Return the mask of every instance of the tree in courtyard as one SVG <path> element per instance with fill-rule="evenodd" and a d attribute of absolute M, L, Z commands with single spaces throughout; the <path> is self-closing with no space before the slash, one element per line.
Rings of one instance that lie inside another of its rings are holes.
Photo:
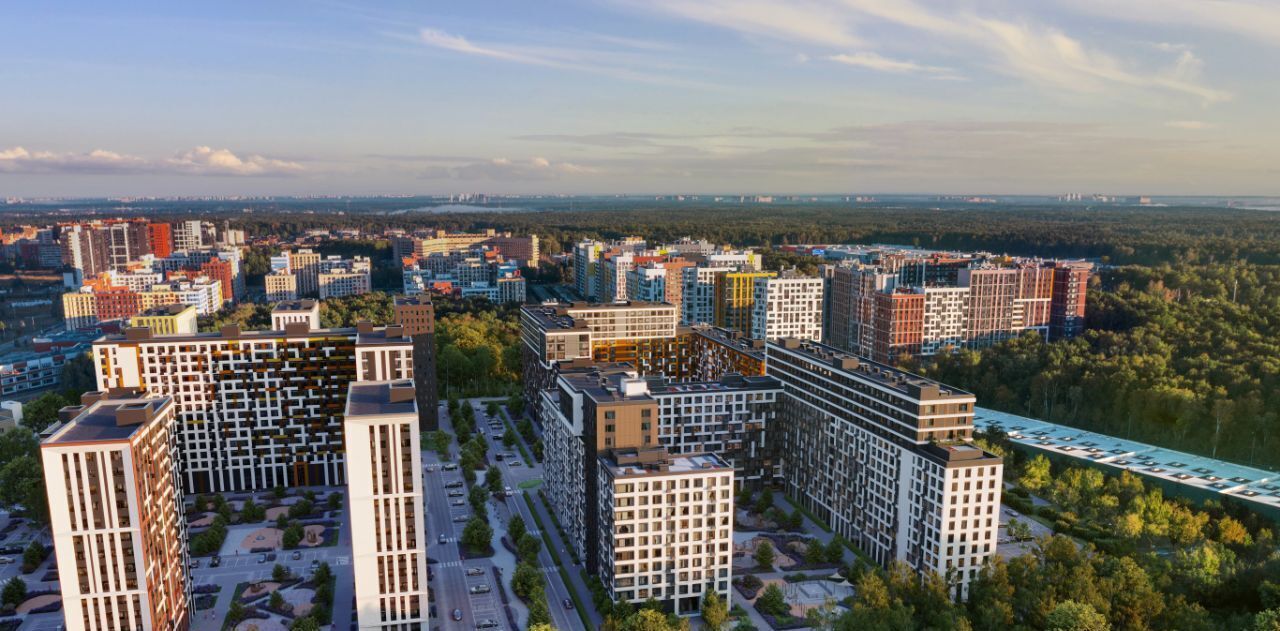
<path fill-rule="evenodd" d="M 8 581 L 0 592 L 0 604 L 7 605 L 15 607 L 23 602 L 26 598 L 27 590 L 27 586 L 24 580 L 19 577 L 15 576 Z"/>
<path fill-rule="evenodd" d="M 490 493 L 497 494 L 503 491 L 503 483 L 502 474 L 499 468 L 495 466 L 488 469 L 485 476 L 485 485 Z"/>
<path fill-rule="evenodd" d="M 541 539 L 527 532 L 516 543 L 519 558 L 527 562 L 536 563 L 538 553 L 541 549 L 542 543 Z"/>
<path fill-rule="evenodd" d="M 827 563 L 838 564 L 843 561 L 845 549 L 845 540 L 839 535 L 835 535 L 827 545 L 825 551 L 825 560 Z"/>
<path fill-rule="evenodd" d="M 327 583 L 332 577 L 332 572 L 328 562 L 321 562 L 317 567 L 313 573 L 313 582 L 319 585 Z"/>
<path fill-rule="evenodd" d="M 343 497 L 341 493 L 335 491 L 328 494 L 326 498 L 326 505 L 329 510 L 337 510 L 342 507 Z"/>
<path fill-rule="evenodd" d="M 518 542 L 524 536 L 527 531 L 526 525 L 523 519 L 520 515 L 514 515 L 508 523 L 507 527 L 508 537 L 514 542 Z"/>
<path fill-rule="evenodd" d="M 283 582 L 290 578 L 290 570 L 282 564 L 275 564 L 272 573 L 272 579 L 277 582 Z"/>
<path fill-rule="evenodd" d="M 481 519 L 477 517 L 473 517 L 465 526 L 461 540 L 464 545 L 470 550 L 474 552 L 482 551 L 489 548 L 492 537 L 492 529 L 486 520 Z"/>
<path fill-rule="evenodd" d="M 289 526 L 284 531 L 282 537 L 282 543 L 285 549 L 290 549 L 296 548 L 303 538 L 305 534 L 303 527 L 298 522 L 291 522 Z"/>
<path fill-rule="evenodd" d="M 48 392 L 33 400 L 23 405 L 23 414 L 22 425 L 34 432 L 39 433 L 58 420 L 58 412 L 62 408 L 72 403 L 60 395 L 52 392 Z"/>
<path fill-rule="evenodd" d="M 1044 455 L 1037 455 L 1024 466 L 1023 472 L 1019 479 L 1020 486 L 1030 492 L 1035 493 L 1046 487 L 1051 480 L 1050 474 L 1051 466 L 1050 462 Z"/>
<path fill-rule="evenodd" d="M 543 586 L 543 578 L 535 566 L 529 563 L 521 561 L 517 565 L 514 573 L 512 577 L 512 588 L 514 593 L 522 599 L 528 600 L 535 590 Z"/>
<path fill-rule="evenodd" d="M 701 614 L 704 622 L 711 631 L 720 631 L 723 627 L 728 618 L 728 609 L 723 599 L 721 599 L 718 593 L 713 590 L 707 590 L 701 605 Z"/>
<path fill-rule="evenodd" d="M 284 609 L 285 601 L 278 589 L 273 591 L 269 599 L 269 608 L 279 611 Z"/>
<path fill-rule="evenodd" d="M 757 547 L 753 557 L 757 567 L 761 571 L 772 571 L 775 558 L 775 553 L 772 544 L 768 541 L 762 541 Z"/>
<path fill-rule="evenodd" d="M 290 631 L 320 631 L 320 625 L 315 619 L 309 616 L 305 616 L 295 620 L 290 627 Z"/>
<path fill-rule="evenodd" d="M 538 587 L 532 592 L 529 608 L 528 625 L 544 624 L 549 624 L 552 622 L 547 603 L 544 588 Z"/>
<path fill-rule="evenodd" d="M 33 540 L 23 552 L 23 565 L 24 571 L 32 571 L 42 563 L 46 557 L 46 551 L 43 545 Z"/>
<path fill-rule="evenodd" d="M 1088 604 L 1070 600 L 1059 602 L 1046 617 L 1045 631 L 1109 631 L 1111 627 L 1105 616 L 1101 614 Z"/>
<path fill-rule="evenodd" d="M 756 602 L 757 609 L 765 613 L 775 616 L 781 616 L 790 613 L 790 607 L 785 601 L 784 595 L 780 587 L 775 583 L 770 583 L 765 589 Z"/>

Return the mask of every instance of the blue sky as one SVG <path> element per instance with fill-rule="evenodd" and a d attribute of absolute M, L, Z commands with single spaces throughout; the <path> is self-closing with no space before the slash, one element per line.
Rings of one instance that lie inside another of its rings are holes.
<path fill-rule="evenodd" d="M 1279 194 L 1280 185 L 1280 2 L 1267 0 L 652 0 L 472 2 L 111 2 L 0 3 L 0 195 L 338 194 L 491 192 L 506 193 L 843 193 L 932 192 L 963 193 Z"/>

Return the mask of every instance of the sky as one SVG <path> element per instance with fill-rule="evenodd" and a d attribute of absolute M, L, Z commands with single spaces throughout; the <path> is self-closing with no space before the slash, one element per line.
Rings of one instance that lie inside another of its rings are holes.
<path fill-rule="evenodd" d="M 443 194 L 847 193 L 1277 195 L 1280 187 L 1280 0 L 569 0 L 366 2 L 117 2 L 0 2 L 0 196 Z"/>

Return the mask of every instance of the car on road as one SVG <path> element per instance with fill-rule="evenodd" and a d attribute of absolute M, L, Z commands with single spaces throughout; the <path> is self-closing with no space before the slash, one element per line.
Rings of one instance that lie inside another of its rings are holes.
<path fill-rule="evenodd" d="M 442 470 L 447 471 L 452 471 L 457 469 L 458 465 L 455 463 L 450 463 L 442 466 Z"/>
<path fill-rule="evenodd" d="M 495 460 L 499 462 L 502 462 L 504 458 L 504 454 L 499 453 L 495 455 Z"/>
<path fill-rule="evenodd" d="M 292 560 L 299 560 L 302 558 L 301 551 L 294 551 L 291 556 Z"/>
<path fill-rule="evenodd" d="M 509 466 L 513 467 L 517 467 L 522 466 L 522 462 L 518 460 L 513 460 L 509 462 Z"/>
<path fill-rule="evenodd" d="M 462 610 L 456 607 L 452 612 L 451 618 L 455 621 L 462 621 Z"/>
<path fill-rule="evenodd" d="M 438 543 L 441 544 L 445 544 L 447 541 L 446 535 L 442 533 L 441 533 L 438 538 Z"/>
<path fill-rule="evenodd" d="M 462 497 L 466 495 L 464 492 L 460 491 L 450 491 L 448 494 L 449 497 Z"/>
<path fill-rule="evenodd" d="M 470 517 L 465 514 L 454 517 L 452 521 L 455 523 L 463 523 L 469 521 Z"/>
<path fill-rule="evenodd" d="M 567 598 L 563 600 L 563 606 L 566 610 L 570 610 L 574 609 L 573 602 Z"/>
<path fill-rule="evenodd" d="M 487 584 L 481 584 L 470 587 L 470 593 L 475 594 L 482 594 L 491 592 L 491 587 Z"/>
<path fill-rule="evenodd" d="M 479 567 L 470 567 L 466 569 L 466 575 L 473 576 L 484 575 L 484 569 Z"/>
<path fill-rule="evenodd" d="M 506 486 L 504 490 L 505 494 L 505 495 L 509 497 L 514 495 L 514 493 L 512 487 L 508 486 Z"/>

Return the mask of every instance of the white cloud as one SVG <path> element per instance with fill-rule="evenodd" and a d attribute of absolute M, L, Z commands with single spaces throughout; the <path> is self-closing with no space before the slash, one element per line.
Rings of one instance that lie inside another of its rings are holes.
<path fill-rule="evenodd" d="M 930 39 L 956 59 L 956 66 L 975 64 L 1017 79 L 1054 90 L 1101 95 L 1122 90 L 1162 94 L 1181 94 L 1208 104 L 1231 99 L 1230 93 L 1204 85 L 1201 79 L 1202 62 L 1188 50 L 1169 44 L 1165 52 L 1178 54 L 1166 69 L 1121 59 L 1055 27 L 1026 18 L 1012 19 L 984 15 L 969 7 L 949 9 L 928 7 L 911 0 L 832 0 L 828 2 L 799 4 L 786 0 L 753 0 L 739 12 L 738 3 L 727 0 L 698 3 L 665 0 L 645 4 L 663 13 L 710 24 L 747 35 L 780 38 L 828 48 L 832 61 L 888 72 L 913 73 L 936 78 L 954 78 L 939 68 L 896 59 L 874 52 L 839 54 L 851 42 L 864 41 L 862 51 L 878 45 L 890 49 L 899 43 L 901 28 L 932 34 Z M 1205 5 L 1218 4 L 1199 0 L 1170 0 L 1176 3 L 1195 2 Z"/>
<path fill-rule="evenodd" d="M 0 150 L 0 173 L 53 173 L 76 174 L 157 173 L 252 176 L 289 175 L 304 170 L 300 164 L 253 154 L 241 157 L 226 149 L 214 149 L 204 145 L 170 158 L 155 160 L 99 149 L 81 153 L 70 152 L 30 151 L 23 147 L 16 147 Z"/>
<path fill-rule="evenodd" d="M 883 72 L 905 74 L 923 74 L 950 77 L 954 77 L 953 71 L 948 68 L 936 66 L 923 65 L 912 61 L 892 59 L 873 52 L 857 52 L 849 54 L 839 54 L 828 56 L 829 60 L 843 64 Z"/>
<path fill-rule="evenodd" d="M 1187 130 L 1203 130 L 1213 128 L 1214 124 L 1196 120 L 1175 120 L 1166 122 L 1165 126 L 1172 128 Z"/>
<path fill-rule="evenodd" d="M 296 162 L 268 158 L 253 153 L 242 158 L 226 149 L 216 149 L 206 146 L 200 146 L 168 160 L 165 164 L 180 171 L 199 174 L 222 175 L 275 175 L 295 173 L 304 169 Z"/>
<path fill-rule="evenodd" d="M 1174 25 L 1225 32 L 1252 39 L 1270 46 L 1280 46 L 1280 4 L 1270 0 L 1157 0 L 1066 0 L 1059 3 L 1072 10 L 1081 11 L 1112 20 L 1125 20 L 1138 23 Z"/>
<path fill-rule="evenodd" d="M 426 179 L 474 180 L 491 181 L 520 181 L 553 180 L 568 176 L 593 174 L 599 171 L 595 168 L 568 162 L 554 162 L 544 157 L 536 156 L 524 161 L 514 161 L 505 157 L 450 166 L 433 167 L 423 172 L 422 177 Z"/>
<path fill-rule="evenodd" d="M 836 47 L 858 46 L 863 43 L 850 28 L 848 16 L 838 9 L 825 3 L 796 0 L 706 0 L 691 2 L 684 0 L 642 0 L 634 6 L 649 9 L 656 9 L 667 14 L 750 35 L 785 40 L 813 43 Z"/>
<path fill-rule="evenodd" d="M 426 45 L 465 54 L 492 58 L 524 64 L 563 67 L 565 64 L 531 54 L 518 52 L 494 47 L 474 44 L 464 37 L 450 34 L 436 29 L 422 28 L 419 32 L 420 40 Z"/>

